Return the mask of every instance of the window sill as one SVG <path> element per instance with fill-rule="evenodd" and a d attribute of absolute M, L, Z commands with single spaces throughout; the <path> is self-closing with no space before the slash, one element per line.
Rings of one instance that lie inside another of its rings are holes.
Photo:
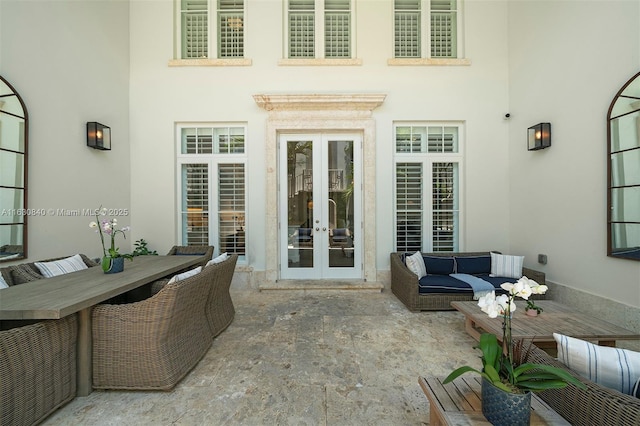
<path fill-rule="evenodd" d="M 303 58 L 299 59 L 281 59 L 277 62 L 279 66 L 358 66 L 362 65 L 362 59 L 357 58 L 341 59 L 309 58 Z"/>
<path fill-rule="evenodd" d="M 168 65 L 170 67 L 197 67 L 202 66 L 209 67 L 218 66 L 222 67 L 227 66 L 252 66 L 252 60 L 244 58 L 236 58 L 214 59 L 202 58 L 204 59 L 175 59 L 169 60 Z"/>
<path fill-rule="evenodd" d="M 464 58 L 393 58 L 387 60 L 387 65 L 394 66 L 467 66 L 471 65 L 471 60 Z"/>

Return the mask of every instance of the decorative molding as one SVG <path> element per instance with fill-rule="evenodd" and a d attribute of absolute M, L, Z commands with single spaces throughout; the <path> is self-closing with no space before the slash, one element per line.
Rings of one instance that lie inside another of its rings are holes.
<path fill-rule="evenodd" d="M 273 94 L 257 94 L 253 96 L 257 105 L 269 112 L 290 111 L 298 112 L 303 111 L 339 111 L 366 112 L 369 116 L 372 111 L 383 103 L 386 97 L 386 94 L 285 94 L 281 95 Z"/>

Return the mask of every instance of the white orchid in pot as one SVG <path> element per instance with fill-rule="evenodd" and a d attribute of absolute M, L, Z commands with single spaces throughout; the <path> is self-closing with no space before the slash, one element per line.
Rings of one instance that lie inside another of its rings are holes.
<path fill-rule="evenodd" d="M 133 255 L 120 253 L 118 248 L 115 243 L 115 238 L 117 234 L 121 234 L 126 240 L 126 232 L 130 230 L 129 225 L 118 229 L 117 218 L 104 218 L 100 220 L 99 216 L 107 216 L 107 209 L 102 207 L 96 211 L 96 221 L 90 222 L 89 227 L 95 229 L 99 233 L 103 250 L 103 256 L 101 265 L 104 272 L 121 272 L 124 258 L 132 260 Z M 109 236 L 110 240 L 109 247 L 105 246 L 105 235 Z"/>
<path fill-rule="evenodd" d="M 482 351 L 482 372 L 470 366 L 460 367 L 449 374 L 443 383 L 449 383 L 465 372 L 474 372 L 482 375 L 482 412 L 493 425 L 529 424 L 531 393 L 556 388 L 564 388 L 569 382 L 585 390 L 585 385 L 563 369 L 541 364 L 525 363 L 527 355 L 522 340 L 513 345 L 511 328 L 512 314 L 516 309 L 515 298 L 519 297 L 526 300 L 533 294 L 544 294 L 548 288 L 524 276 L 515 283 L 505 283 L 500 286 L 507 293 L 496 296 L 494 291 L 479 299 L 478 304 L 483 312 L 487 313 L 492 319 L 502 315 L 503 323 L 502 343 L 499 342 L 495 334 L 482 333 L 477 347 Z M 517 411 L 516 416 L 521 416 L 521 421 L 509 416 Z M 516 402 L 521 406 L 515 411 Z M 493 402 L 498 402 L 498 406 L 493 406 Z M 513 353 L 517 352 L 516 358 Z"/>

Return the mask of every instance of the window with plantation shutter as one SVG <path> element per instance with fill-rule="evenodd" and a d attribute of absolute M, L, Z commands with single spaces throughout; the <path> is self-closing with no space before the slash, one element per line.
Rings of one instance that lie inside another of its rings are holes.
<path fill-rule="evenodd" d="M 459 24 L 461 17 L 459 6 L 462 0 L 394 0 L 394 58 L 460 58 L 459 39 Z"/>
<path fill-rule="evenodd" d="M 179 125 L 177 134 L 179 139 L 178 162 L 180 181 L 178 199 L 181 200 L 179 212 L 181 218 L 180 225 L 181 245 L 214 245 L 219 252 L 235 253 L 241 256 L 245 256 L 246 179 L 245 126 L 224 126 L 220 125 L 198 126 Z"/>
<path fill-rule="evenodd" d="M 347 59 L 353 57 L 353 31 L 352 0 L 285 0 L 287 5 L 287 48 L 286 57 L 293 59 L 313 59 L 317 58 L 336 59 Z"/>
<path fill-rule="evenodd" d="M 431 57 L 452 58 L 456 57 L 457 53 L 456 39 L 457 29 L 457 21 L 456 0 L 430 0 L 431 4 L 431 12 L 430 17 L 431 21 L 430 32 L 430 42 Z"/>
<path fill-rule="evenodd" d="M 244 0 L 218 0 L 218 58 L 235 58 L 244 56 Z"/>
<path fill-rule="evenodd" d="M 396 152 L 395 180 L 396 184 L 396 247 L 398 251 L 414 252 L 418 250 L 425 252 L 436 251 L 458 251 L 461 227 L 460 191 L 462 157 L 460 145 L 461 124 L 449 124 L 441 125 L 434 123 L 422 125 L 394 125 Z"/>
<path fill-rule="evenodd" d="M 422 163 L 396 163 L 396 243 L 397 251 L 402 252 L 414 252 L 422 249 L 422 237 L 423 205 L 422 207 L 423 193 L 422 189 L 423 181 Z"/>
<path fill-rule="evenodd" d="M 208 223 L 209 211 L 208 201 L 209 193 L 209 172 L 208 164 L 184 164 L 181 171 L 182 181 L 182 193 L 183 195 L 181 208 L 182 236 L 184 245 L 208 245 L 209 229 Z"/>
<path fill-rule="evenodd" d="M 234 163 L 230 164 L 218 164 L 218 183 L 219 187 L 218 196 L 218 226 L 220 237 L 219 247 L 221 247 L 221 252 L 234 253 L 241 255 L 245 255 L 245 165 L 241 163 Z"/>
<path fill-rule="evenodd" d="M 177 44 L 180 48 L 177 57 L 183 59 L 244 58 L 244 31 L 245 25 L 244 14 L 245 0 L 175 0 L 179 6 L 179 32 L 180 40 Z"/>
<path fill-rule="evenodd" d="M 201 58 L 208 58 L 208 0 L 181 0 L 182 58 L 186 59 Z"/>

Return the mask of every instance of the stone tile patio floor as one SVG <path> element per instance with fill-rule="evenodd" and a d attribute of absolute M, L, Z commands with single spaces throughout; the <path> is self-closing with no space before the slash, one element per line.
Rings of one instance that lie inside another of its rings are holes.
<path fill-rule="evenodd" d="M 410 313 L 388 289 L 381 293 L 358 291 L 235 291 L 231 290 L 237 315 L 229 328 L 216 338 L 205 358 L 170 392 L 94 391 L 90 396 L 75 399 L 45 420 L 44 425 L 419 425 L 429 424 L 429 405 L 417 382 L 418 375 L 445 375 L 458 366 L 467 364 L 480 367 L 479 352 L 473 349 L 475 341 L 465 333 L 462 315 L 456 311 Z"/>

